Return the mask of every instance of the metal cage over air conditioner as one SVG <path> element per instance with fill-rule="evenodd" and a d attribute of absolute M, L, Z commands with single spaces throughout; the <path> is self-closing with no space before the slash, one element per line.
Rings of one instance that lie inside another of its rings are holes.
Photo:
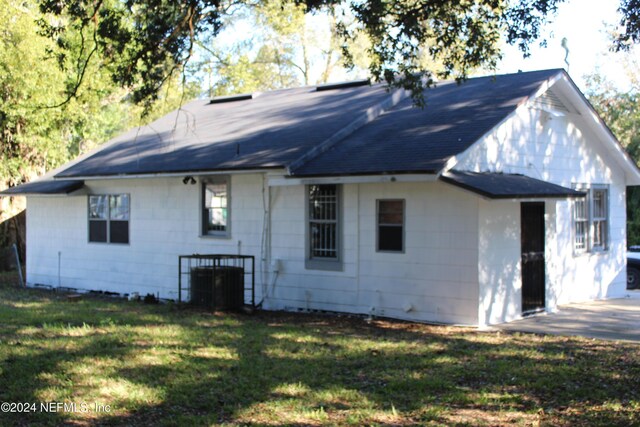
<path fill-rule="evenodd" d="M 220 254 L 213 255 L 189 255 L 179 256 L 179 302 L 186 302 L 212 310 L 239 310 L 246 306 L 255 307 L 255 260 L 253 256 Z"/>

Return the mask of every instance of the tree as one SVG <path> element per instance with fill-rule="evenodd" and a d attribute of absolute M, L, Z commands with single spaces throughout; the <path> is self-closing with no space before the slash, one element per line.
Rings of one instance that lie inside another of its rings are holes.
<path fill-rule="evenodd" d="M 348 9 L 356 19 L 359 28 L 351 30 L 339 16 L 337 25 L 344 40 L 351 39 L 361 31 L 372 42 L 370 73 L 391 83 L 413 89 L 419 89 L 424 83 L 420 76 L 418 62 L 413 60 L 421 52 L 427 52 L 435 62 L 444 64 L 439 77 L 465 78 L 469 70 L 482 66 L 493 67 L 500 56 L 498 40 L 503 35 L 509 43 L 516 44 L 527 54 L 529 43 L 538 38 L 540 27 L 562 0 L 471 0 L 456 2 L 436 0 L 395 1 L 389 0 L 352 0 L 346 3 L 335 0 L 298 0 L 310 11 Z M 76 63 L 89 63 L 94 55 L 101 56 L 117 84 L 132 90 L 134 102 L 149 103 L 155 99 L 162 84 L 172 74 L 184 71 L 197 43 L 219 34 L 229 10 L 240 4 L 269 8 L 269 0 L 189 0 L 178 2 L 169 0 L 39 0 L 43 13 L 59 18 L 41 21 L 44 31 L 56 44 L 56 54 L 62 58 L 72 54 L 66 43 L 68 32 L 90 30 L 92 43 L 90 48 L 75 52 Z M 623 0 L 627 16 L 627 34 L 636 34 L 633 15 L 638 9 L 633 0 Z M 72 98 L 83 83 L 83 67 L 78 67 L 75 83 L 68 88 L 67 93 Z M 348 49 L 343 49 L 349 65 L 352 61 Z"/>
<path fill-rule="evenodd" d="M 205 59 L 196 63 L 191 72 L 196 75 L 206 73 L 210 95 L 226 95 L 314 84 L 326 83 L 336 72 L 345 70 L 341 47 L 336 29 L 336 17 L 333 13 L 313 14 L 307 12 L 305 7 L 290 0 L 277 0 L 251 5 L 240 5 L 231 17 L 225 18 L 225 27 L 230 28 L 231 34 L 221 34 L 220 38 L 227 40 L 233 36 L 234 43 L 219 43 L 216 37 L 199 47 L 198 56 Z M 354 71 L 360 71 L 361 58 L 366 57 L 364 50 L 370 46 L 360 37 L 349 44 L 349 50 L 356 56 Z M 251 27 L 250 34 L 237 29 Z"/>
<path fill-rule="evenodd" d="M 614 41 L 614 46 L 617 51 L 626 51 L 634 44 L 640 43 L 640 0 L 621 0 L 620 3 L 619 11 L 622 15 L 620 25 L 623 31 L 618 34 Z"/>
<path fill-rule="evenodd" d="M 110 70 L 105 67 L 99 55 L 93 54 L 88 61 L 82 61 L 92 49 L 92 32 L 88 27 L 80 31 L 67 29 L 64 39 L 54 40 L 39 33 L 40 28 L 35 21 L 52 18 L 41 15 L 36 0 L 0 0 L 0 189 L 26 182 L 89 150 L 125 129 L 144 122 L 140 117 L 143 108 L 129 103 L 129 91 L 114 84 Z M 161 101 L 149 105 L 146 121 L 176 108 L 187 97 L 191 98 L 194 94 L 193 88 L 185 85 L 178 77 L 168 79 L 156 96 Z M 0 202 L 0 250 L 17 237 L 6 232 L 11 228 L 17 228 L 15 218 L 17 213 L 24 208 L 24 199 L 2 198 Z M 75 90 L 80 75 L 83 90 Z M 60 50 L 63 45 L 67 55 L 56 55 Z M 8 226 L 7 218 L 12 218 L 12 226 Z M 19 247 L 22 242 L 17 238 Z"/>
<path fill-rule="evenodd" d="M 69 54 L 63 57 L 53 55 L 57 49 L 52 39 L 38 34 L 39 28 L 35 21 L 43 19 L 35 1 L 15 0 L 0 0 L 0 111 L 0 188 L 6 188 L 29 180 L 91 149 L 125 129 L 140 123 L 141 108 L 128 103 L 129 92 L 113 83 L 110 73 L 98 56 L 87 62 L 79 63 L 75 61 L 90 44 L 87 40 L 91 34 L 86 28 L 84 33 L 67 31 L 64 44 Z M 177 107 L 185 97 L 193 97 L 193 87 L 183 88 L 182 83 L 174 78 L 167 82 L 158 94 L 159 102 L 149 106 L 150 119 Z M 79 69 L 84 73 L 82 91 L 76 91 L 75 96 L 68 97 L 68 89 L 76 85 Z"/>

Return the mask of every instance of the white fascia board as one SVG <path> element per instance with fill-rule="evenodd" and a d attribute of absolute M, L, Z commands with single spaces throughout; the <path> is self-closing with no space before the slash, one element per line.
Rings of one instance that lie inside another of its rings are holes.
<path fill-rule="evenodd" d="M 583 94 L 564 72 L 558 72 L 558 74 L 542 84 L 536 92 L 519 104 L 517 108 L 470 146 L 463 152 L 450 158 L 440 172 L 438 176 L 454 167 L 479 143 L 488 137 L 510 119 L 520 113 L 521 109 L 528 109 L 530 101 L 534 100 L 556 84 L 558 91 L 577 111 L 596 134 L 598 138 L 606 144 L 605 149 L 623 170 L 627 181 L 627 186 L 633 186 L 640 185 L 640 171 L 631 157 L 625 150 L 596 112 Z"/>
<path fill-rule="evenodd" d="M 434 174 L 391 174 L 389 175 L 371 175 L 320 177 L 298 178 L 289 178 L 284 175 L 278 176 L 268 176 L 268 185 L 272 187 L 289 186 L 319 184 L 348 184 L 371 183 L 402 182 L 435 182 L 438 176 Z"/>
<path fill-rule="evenodd" d="M 586 123 L 604 145 L 605 150 L 610 154 L 612 159 L 621 167 L 625 175 L 627 182 L 627 186 L 635 186 L 640 185 L 640 171 L 634 161 L 614 135 L 603 120 L 602 120 L 583 94 L 566 75 L 563 74 L 557 89 L 578 111 Z"/>
<path fill-rule="evenodd" d="M 188 172 L 166 173 L 138 174 L 126 175 L 128 174 L 116 175 L 92 176 L 64 177 L 53 177 L 57 181 L 66 181 L 70 180 L 74 181 L 78 180 L 89 181 L 110 180 L 131 179 L 146 179 L 153 178 L 176 177 L 181 177 L 190 176 L 194 177 L 218 175 L 229 175 L 252 174 L 262 174 L 274 172 L 274 169 L 248 169 L 246 170 L 233 170 L 211 171 Z"/>
<path fill-rule="evenodd" d="M 529 202 L 545 202 L 569 200 L 569 198 L 557 197 L 550 197 L 546 198 L 542 197 L 534 197 L 512 198 L 492 198 L 462 187 L 456 185 L 445 181 L 440 180 L 443 184 L 449 186 L 449 187 L 487 202 L 510 202 L 514 203 Z"/>
<path fill-rule="evenodd" d="M 40 193 L 31 193 L 20 195 L 15 196 L 23 196 L 29 198 L 65 198 L 70 197 L 85 196 L 89 194 L 88 188 L 84 187 L 77 190 L 67 193 L 46 194 Z"/>

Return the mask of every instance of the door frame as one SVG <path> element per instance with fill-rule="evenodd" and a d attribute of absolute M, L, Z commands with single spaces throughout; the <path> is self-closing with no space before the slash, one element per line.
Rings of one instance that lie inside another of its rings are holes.
<path fill-rule="evenodd" d="M 547 283 L 546 276 L 546 223 L 545 219 L 546 205 L 544 201 L 537 201 L 533 202 L 521 202 L 520 206 L 521 250 L 521 315 L 525 316 L 541 312 L 546 310 Z M 525 209 L 530 208 L 539 210 L 540 217 L 534 219 L 537 223 L 532 226 L 539 229 L 533 231 L 537 234 L 540 233 L 538 242 L 534 241 L 525 241 L 525 239 L 530 233 L 525 234 Z M 530 245 L 537 246 L 531 250 Z M 525 262 L 528 264 L 525 268 Z"/>

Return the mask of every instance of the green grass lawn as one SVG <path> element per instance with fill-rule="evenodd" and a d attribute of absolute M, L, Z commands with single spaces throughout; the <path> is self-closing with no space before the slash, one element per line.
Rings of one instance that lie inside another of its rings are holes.
<path fill-rule="evenodd" d="M 463 328 L 423 325 L 379 320 L 368 323 L 358 318 L 320 316 L 261 312 L 253 315 L 208 313 L 162 305 L 154 306 L 125 301 L 85 298 L 74 303 L 53 292 L 20 289 L 8 285 L 0 286 L 0 402 L 37 403 L 35 413 L 0 413 L 0 425 L 347 425 L 640 425 L 640 345 L 587 339 L 477 331 Z M 75 403 L 76 412 L 62 409 L 43 413 L 40 403 Z"/>

